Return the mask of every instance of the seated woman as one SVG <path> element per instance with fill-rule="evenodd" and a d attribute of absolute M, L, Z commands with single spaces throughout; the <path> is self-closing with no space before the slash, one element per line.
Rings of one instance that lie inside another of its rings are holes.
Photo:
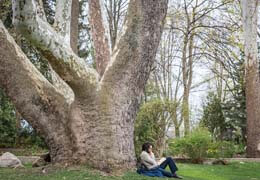
<path fill-rule="evenodd" d="M 157 162 L 154 155 L 152 151 L 152 144 L 148 143 L 144 143 L 142 147 L 142 152 L 140 156 L 141 160 L 141 164 L 145 167 L 138 170 L 138 173 L 149 176 L 165 177 L 176 178 L 183 179 L 177 175 L 176 172 L 178 169 L 175 163 L 171 157 L 168 157 L 162 161 Z M 165 169 L 167 166 L 168 165 L 169 167 L 171 172 L 166 171 Z"/>

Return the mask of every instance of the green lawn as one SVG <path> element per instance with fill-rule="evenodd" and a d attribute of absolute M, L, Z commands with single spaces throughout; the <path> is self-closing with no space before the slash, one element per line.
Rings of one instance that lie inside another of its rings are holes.
<path fill-rule="evenodd" d="M 139 175 L 134 172 L 129 172 L 124 175 L 119 177 L 111 176 L 102 176 L 99 172 L 83 167 L 78 167 L 66 169 L 61 169 L 55 168 L 47 169 L 47 173 L 43 174 L 41 171 L 41 168 L 31 168 L 31 166 L 27 164 L 26 168 L 20 169 L 6 169 L 0 168 L 0 179 L 3 180 L 131 180 L 158 180 L 162 178 L 152 178 L 146 177 Z M 182 164 L 178 164 L 180 170 L 179 170 L 178 174 L 184 177 L 185 180 L 260 180 L 260 163 L 242 163 L 244 164 L 237 163 L 233 163 L 226 166 L 217 165 L 213 166 L 209 165 L 200 165 Z"/>

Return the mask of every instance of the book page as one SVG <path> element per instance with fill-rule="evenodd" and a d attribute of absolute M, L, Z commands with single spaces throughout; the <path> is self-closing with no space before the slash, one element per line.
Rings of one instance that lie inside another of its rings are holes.
<path fill-rule="evenodd" d="M 164 161 L 167 159 L 164 157 L 162 158 L 157 162 L 159 165 Z"/>

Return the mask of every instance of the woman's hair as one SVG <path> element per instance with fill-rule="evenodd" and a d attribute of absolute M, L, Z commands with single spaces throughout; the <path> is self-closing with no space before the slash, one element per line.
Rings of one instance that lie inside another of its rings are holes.
<path fill-rule="evenodd" d="M 148 142 L 147 142 L 143 144 L 142 147 L 142 151 L 144 151 L 148 152 L 149 147 L 153 145 L 152 144 Z"/>

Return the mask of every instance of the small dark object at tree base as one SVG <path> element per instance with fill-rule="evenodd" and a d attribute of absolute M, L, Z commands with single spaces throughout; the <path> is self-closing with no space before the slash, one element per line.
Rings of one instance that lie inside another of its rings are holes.
<path fill-rule="evenodd" d="M 229 163 L 225 160 L 217 159 L 219 160 L 215 160 L 211 163 L 214 165 L 226 165 Z"/>
<path fill-rule="evenodd" d="M 40 158 L 33 162 L 32 168 L 33 167 L 38 167 L 45 166 L 49 163 L 51 162 L 51 158 L 49 153 L 46 153 L 42 155 L 41 154 Z"/>

